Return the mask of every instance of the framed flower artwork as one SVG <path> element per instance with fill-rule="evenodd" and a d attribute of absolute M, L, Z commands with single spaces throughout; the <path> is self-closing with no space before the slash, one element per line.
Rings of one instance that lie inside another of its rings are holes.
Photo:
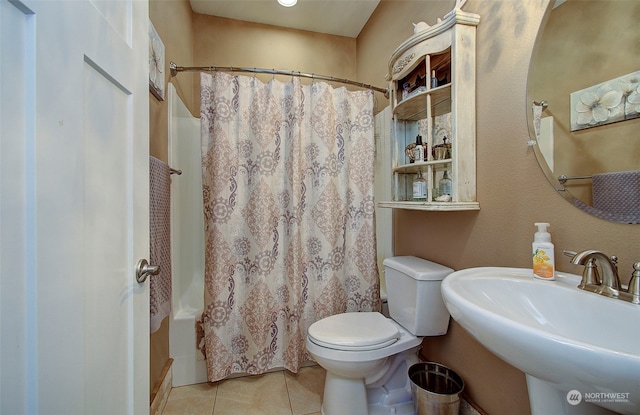
<path fill-rule="evenodd" d="M 640 71 L 631 73 L 570 94 L 571 116 L 571 132 L 584 129 L 640 117 Z"/>
<path fill-rule="evenodd" d="M 157 99 L 164 100 L 165 92 L 165 75 L 164 71 L 165 67 L 165 52 L 164 45 L 151 21 L 149 21 L 149 80 L 150 90 Z"/>

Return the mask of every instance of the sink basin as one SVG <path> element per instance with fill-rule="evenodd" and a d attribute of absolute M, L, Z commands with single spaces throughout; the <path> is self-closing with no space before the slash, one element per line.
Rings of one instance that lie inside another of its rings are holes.
<path fill-rule="evenodd" d="M 490 267 L 467 269 L 455 272 L 446 277 L 442 284 L 443 299 L 452 317 L 468 332 L 489 350 L 508 363 L 524 372 L 527 378 L 532 415 L 606 413 L 610 410 L 623 414 L 640 414 L 640 306 L 577 289 L 581 277 L 571 274 L 557 273 L 556 281 L 544 281 L 532 278 L 531 269 Z"/>

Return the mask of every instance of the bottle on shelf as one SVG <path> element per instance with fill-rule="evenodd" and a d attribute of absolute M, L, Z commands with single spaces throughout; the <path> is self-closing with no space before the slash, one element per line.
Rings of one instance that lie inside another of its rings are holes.
<path fill-rule="evenodd" d="M 444 137 L 443 138 L 443 145 L 447 150 L 446 158 L 451 158 L 452 156 L 451 152 L 452 146 L 450 142 L 448 144 L 447 142 L 448 138 L 446 136 Z"/>
<path fill-rule="evenodd" d="M 439 184 L 439 196 L 447 195 L 451 195 L 452 191 L 452 181 L 450 177 L 448 176 L 448 172 L 445 170 L 442 178 L 440 179 Z"/>
<path fill-rule="evenodd" d="M 423 177 L 421 171 L 419 170 L 413 182 L 413 200 L 418 201 L 426 201 L 427 197 L 427 185 L 426 181 Z"/>
<path fill-rule="evenodd" d="M 424 157 L 424 149 L 422 141 L 422 137 L 423 136 L 419 135 L 416 138 L 416 146 L 414 149 L 414 158 L 416 163 L 418 162 L 422 162 L 425 160 Z"/>

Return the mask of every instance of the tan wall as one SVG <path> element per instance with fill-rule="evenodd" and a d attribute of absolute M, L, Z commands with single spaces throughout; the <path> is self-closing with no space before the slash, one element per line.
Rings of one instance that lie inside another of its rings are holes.
<path fill-rule="evenodd" d="M 415 255 L 439 262 L 456 269 L 480 266 L 504 266 L 531 267 L 531 245 L 535 221 L 549 221 L 557 253 L 565 249 L 578 250 L 593 248 L 620 257 L 621 280 L 629 280 L 632 262 L 639 260 L 640 234 L 637 226 L 616 224 L 597 219 L 573 207 L 553 190 L 540 169 L 531 150 L 525 143 L 528 139 L 526 93 L 528 67 L 534 41 L 548 1 L 469 0 L 464 9 L 482 15 L 477 34 L 477 189 L 481 210 L 477 212 L 424 212 L 396 210 L 394 214 L 394 229 L 393 242 L 396 255 Z M 472 399 L 491 415 L 529 414 L 528 397 L 523 374 L 496 358 L 453 322 L 446 336 L 425 339 L 423 352 L 428 358 L 446 364 L 461 374 Z M 411 35 L 411 24 L 421 16 L 413 8 L 420 2 L 410 2 L 402 8 L 396 1 L 383 1 L 370 23 L 376 25 L 376 30 L 371 33 L 365 30 L 358 40 L 358 70 L 363 82 L 373 83 L 373 74 L 386 73 L 387 60 L 396 45 L 389 45 L 388 37 L 396 35 L 385 32 L 383 22 L 391 20 L 394 27 L 401 21 L 405 24 L 403 39 Z M 580 268 L 569 264 L 565 257 L 557 255 L 556 265 L 559 270 L 580 273 Z"/>
<path fill-rule="evenodd" d="M 181 74 L 174 78 L 169 75 L 169 62 L 173 61 L 182 66 L 191 66 L 193 61 L 193 46 L 192 13 L 189 1 L 185 0 L 164 1 L 160 0 L 150 0 L 149 7 L 149 16 L 165 46 L 165 69 L 166 81 L 173 84 L 181 98 L 195 115 L 199 114 L 198 106 L 193 107 L 194 98 L 192 85 L 194 76 L 190 74 Z M 168 150 L 167 144 L 168 130 L 167 126 L 168 120 L 167 110 L 168 104 L 165 91 L 165 101 L 160 101 L 150 94 L 150 155 L 167 162 Z"/>
<path fill-rule="evenodd" d="M 194 65 L 199 66 L 227 66 L 290 70 L 322 75 L 328 75 L 338 78 L 356 79 L 356 40 L 351 38 L 290 29 L 198 14 L 194 14 Z M 261 75 L 257 76 L 265 82 L 272 79 L 272 75 Z M 199 96 L 199 80 L 195 80 L 195 95 Z M 280 81 L 289 81 L 290 77 L 277 76 Z"/>
<path fill-rule="evenodd" d="M 192 47 L 193 41 L 191 28 L 192 14 L 188 0 L 171 1 L 149 0 L 149 16 L 165 46 L 165 68 L 166 80 L 169 81 L 169 62 L 173 60 L 181 65 L 191 65 L 192 59 Z M 165 90 L 165 100 L 161 101 L 149 93 L 150 117 L 150 155 L 166 162 L 168 161 L 168 108 L 167 94 Z M 150 336 L 150 388 L 152 392 L 169 358 L 169 330 L 168 317 L 162 321 L 161 328 Z M 171 80 L 180 95 L 185 102 L 193 102 L 192 76 L 183 74 L 179 77 Z"/>

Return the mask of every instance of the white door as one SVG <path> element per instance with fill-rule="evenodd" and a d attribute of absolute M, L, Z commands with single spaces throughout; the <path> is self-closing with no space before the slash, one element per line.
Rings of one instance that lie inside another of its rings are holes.
<path fill-rule="evenodd" d="M 149 256 L 148 179 L 148 2 L 137 0 L 0 0 L 0 134 L 0 414 L 146 414 L 149 407 L 149 285 L 136 283 L 134 269 L 138 259 Z"/>

